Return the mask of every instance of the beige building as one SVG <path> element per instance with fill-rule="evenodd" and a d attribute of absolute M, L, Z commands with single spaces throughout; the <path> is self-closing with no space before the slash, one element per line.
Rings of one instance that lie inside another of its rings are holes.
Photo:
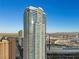
<path fill-rule="evenodd" d="M 16 43 L 15 38 L 2 38 L 4 39 L 0 39 L 0 59 L 15 59 L 16 57 Z"/>

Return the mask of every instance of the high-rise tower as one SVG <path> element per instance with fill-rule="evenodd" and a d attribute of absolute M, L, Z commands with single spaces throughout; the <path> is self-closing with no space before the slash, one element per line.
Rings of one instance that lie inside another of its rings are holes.
<path fill-rule="evenodd" d="M 31 6 L 30 6 L 25 10 L 24 15 L 24 52 L 23 59 L 45 59 L 45 41 L 46 37 L 45 39 L 46 33 L 46 16 L 43 9 L 39 7 L 38 8 Z"/>

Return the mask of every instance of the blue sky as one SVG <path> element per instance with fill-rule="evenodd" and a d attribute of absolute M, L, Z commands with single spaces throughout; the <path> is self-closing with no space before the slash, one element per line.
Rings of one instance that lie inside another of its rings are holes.
<path fill-rule="evenodd" d="M 31 5 L 37 7 L 42 7 L 45 11 L 47 15 L 47 32 L 79 32 L 79 0 L 0 0 L 0 32 L 16 32 L 22 29 L 23 29 L 23 17 L 24 9 L 29 6 Z"/>

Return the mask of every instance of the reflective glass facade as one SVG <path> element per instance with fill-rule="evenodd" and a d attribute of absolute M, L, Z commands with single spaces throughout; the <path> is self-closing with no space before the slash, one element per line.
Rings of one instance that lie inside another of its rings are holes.
<path fill-rule="evenodd" d="M 32 7 L 34 8 L 32 9 L 29 8 L 31 7 L 27 8 L 27 10 L 25 10 L 24 17 L 24 59 L 45 59 L 45 43 L 46 29 L 46 20 L 45 13 L 43 12 L 44 11 L 39 8 Z"/>

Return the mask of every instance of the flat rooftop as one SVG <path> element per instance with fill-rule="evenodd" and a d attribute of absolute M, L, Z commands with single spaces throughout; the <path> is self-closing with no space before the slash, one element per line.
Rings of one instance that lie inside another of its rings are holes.
<path fill-rule="evenodd" d="M 71 46 L 59 45 L 55 44 L 57 45 L 47 45 L 46 50 L 47 48 L 47 53 L 52 54 L 54 53 L 59 54 L 68 54 L 75 53 L 79 53 L 79 46 Z"/>

